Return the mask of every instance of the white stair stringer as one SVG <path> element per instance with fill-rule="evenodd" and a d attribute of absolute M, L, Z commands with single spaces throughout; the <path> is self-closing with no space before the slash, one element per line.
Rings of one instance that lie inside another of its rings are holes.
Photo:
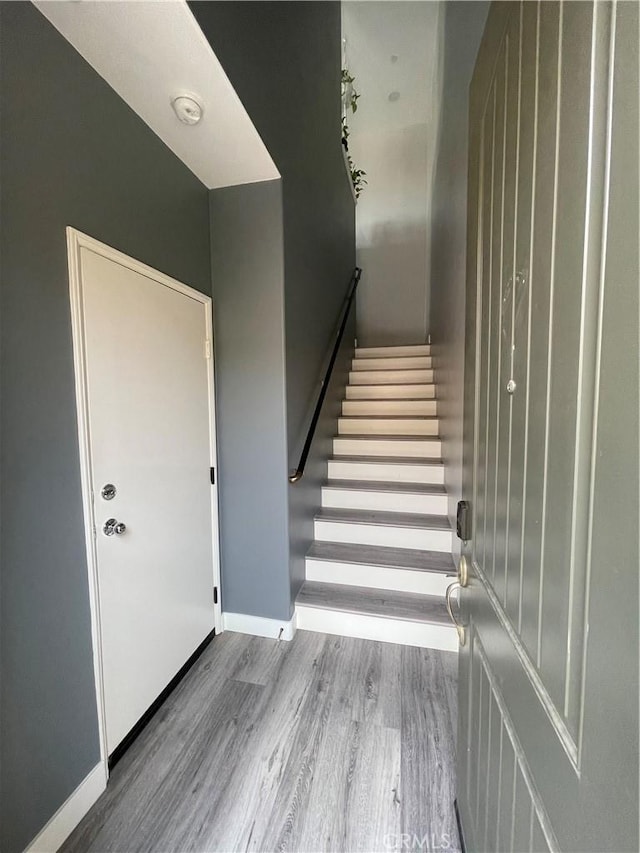
<path fill-rule="evenodd" d="M 306 557 L 306 579 L 295 603 L 298 629 L 454 651 L 458 648 L 456 630 L 445 609 L 445 591 L 456 575 L 452 554 L 454 535 L 449 520 L 430 345 L 356 348 L 328 467 L 328 480 L 322 488 L 321 508 L 314 520 L 314 542 Z"/>

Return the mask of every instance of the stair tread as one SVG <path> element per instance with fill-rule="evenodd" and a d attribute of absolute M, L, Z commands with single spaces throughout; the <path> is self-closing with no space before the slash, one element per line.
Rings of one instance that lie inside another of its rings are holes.
<path fill-rule="evenodd" d="M 431 344 L 421 343 L 415 344 L 393 344 L 374 346 L 359 346 L 355 348 L 356 354 L 363 353 L 370 353 L 375 350 L 393 351 L 404 350 L 422 350 L 431 348 Z M 410 355 L 414 353 L 407 353 Z"/>
<path fill-rule="evenodd" d="M 364 615 L 371 615 L 389 619 L 401 619 L 410 621 L 451 625 L 443 598 L 439 596 L 381 590 L 373 588 L 305 581 L 297 596 L 297 604 Z"/>
<path fill-rule="evenodd" d="M 362 355 L 362 351 L 356 349 L 354 359 L 356 360 L 360 359 L 364 360 L 373 361 L 380 359 L 382 360 L 395 359 L 399 359 L 432 358 L 432 356 L 425 353 L 403 354 L 369 355 Z"/>
<path fill-rule="evenodd" d="M 367 385 L 372 384 L 385 386 L 392 385 L 417 385 L 421 384 L 428 385 L 436 385 L 432 378 L 428 381 L 420 377 L 419 374 L 433 374 L 433 370 L 428 368 L 404 369 L 394 368 L 390 368 L 385 370 L 351 370 L 349 384 L 354 385 Z M 373 381 L 375 375 L 386 380 L 383 382 Z M 357 378 L 361 378 L 365 381 L 353 381 Z M 403 373 L 402 377 L 394 375 Z M 367 374 L 373 374 L 373 376 L 367 376 Z M 388 376 L 381 376 L 388 373 Z"/>
<path fill-rule="evenodd" d="M 374 546 L 346 543 L 338 543 L 322 541 L 314 541 L 307 554 L 307 558 L 334 562 L 353 563 L 448 575 L 455 574 L 455 568 L 452 556 L 446 553 L 412 549 L 395 548 L 386 546 Z"/>
<path fill-rule="evenodd" d="M 330 479 L 325 484 L 323 488 L 359 491 L 381 491 L 405 494 L 436 495 L 441 496 L 446 494 L 446 490 L 443 485 L 381 481 Z"/>
<path fill-rule="evenodd" d="M 433 368 L 425 367 L 406 366 L 404 367 L 380 367 L 369 371 L 366 367 L 357 371 L 353 371 L 353 368 L 350 372 L 366 373 L 367 372 L 387 372 L 392 373 L 396 372 L 417 373 L 421 373 L 426 371 L 433 372 Z"/>
<path fill-rule="evenodd" d="M 439 441 L 440 437 L 436 435 L 408 434 L 341 434 L 334 436 L 335 439 L 346 440 L 386 441 L 421 441 L 425 442 L 434 441 Z"/>
<path fill-rule="evenodd" d="M 338 416 L 342 420 L 351 420 L 355 421 L 370 420 L 378 420 L 385 421 L 389 420 L 408 421 L 439 421 L 438 415 L 403 414 L 393 415 L 395 414 L 357 415 L 341 415 Z M 422 399 L 417 402 L 424 402 Z"/>
<path fill-rule="evenodd" d="M 372 387 L 373 388 L 380 388 L 410 386 L 414 387 L 421 386 L 435 387 L 436 383 L 432 382 L 404 381 L 392 382 L 369 383 L 365 382 L 359 383 L 348 383 L 347 387 L 354 387 L 359 389 Z"/>
<path fill-rule="evenodd" d="M 320 521 L 339 522 L 379 526 L 388 526 L 435 530 L 451 532 L 451 526 L 448 516 L 442 515 L 433 515 L 372 510 L 363 510 L 332 508 L 322 508 L 315 514 L 315 520 Z"/>
<path fill-rule="evenodd" d="M 431 397 L 344 397 L 349 404 L 356 400 L 362 403 L 378 403 L 383 400 L 386 402 L 406 403 L 407 401 L 424 403 L 426 399 L 430 403 L 437 403 L 441 401 L 435 395 Z M 371 388 L 402 388 L 402 385 L 351 385 L 350 388 L 357 388 L 360 392 L 364 388 L 368 389 Z M 417 386 L 413 385 L 410 387 L 414 388 Z"/>
<path fill-rule="evenodd" d="M 366 403 L 396 402 L 407 403 L 412 402 L 416 403 L 435 402 L 435 398 L 424 398 L 418 397 L 414 398 L 410 397 L 404 398 L 361 398 L 345 400 L 344 402 L 353 403 L 353 402 L 362 403 Z M 363 388 L 368 387 L 387 387 L 383 385 L 370 386 L 361 385 L 351 387 Z M 435 416 L 424 416 L 427 417 L 437 417 Z M 426 384 L 434 384 L 432 383 L 423 383 Z"/>
<path fill-rule="evenodd" d="M 328 460 L 331 462 L 343 462 L 373 464 L 412 465 L 444 465 L 443 460 L 439 457 L 386 457 L 382 456 L 350 455 L 335 455 Z"/>
<path fill-rule="evenodd" d="M 353 358 L 350 368 L 350 372 L 363 373 L 370 372 L 375 373 L 393 371 L 434 371 L 433 367 L 426 364 L 417 365 L 413 364 L 399 365 L 395 364 L 389 365 L 389 362 L 395 362 L 399 360 L 393 357 L 363 358 Z M 431 361 L 429 356 L 403 356 L 409 361 L 422 358 L 426 361 Z M 381 362 L 376 364 L 373 362 Z"/>

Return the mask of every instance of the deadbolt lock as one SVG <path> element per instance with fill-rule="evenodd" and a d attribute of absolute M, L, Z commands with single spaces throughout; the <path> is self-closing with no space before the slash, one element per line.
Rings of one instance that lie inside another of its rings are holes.
<path fill-rule="evenodd" d="M 105 500 L 109 501 L 113 499 L 116 495 L 116 488 L 112 483 L 107 483 L 102 487 L 101 492 L 101 497 Z"/>

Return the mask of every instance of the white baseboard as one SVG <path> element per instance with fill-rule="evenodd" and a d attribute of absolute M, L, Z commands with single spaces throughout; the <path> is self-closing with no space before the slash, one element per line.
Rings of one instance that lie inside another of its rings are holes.
<path fill-rule="evenodd" d="M 273 619 L 238 613 L 228 612 L 223 612 L 222 617 L 224 630 L 257 636 L 291 641 L 296 631 L 296 614 L 289 620 L 280 621 Z"/>
<path fill-rule="evenodd" d="M 306 605 L 300 605 L 296 608 L 297 624 L 298 629 L 356 638 L 456 652 L 458 651 L 458 639 L 454 625 L 415 622 L 408 620 L 392 619 L 369 615 L 313 607 Z"/>
<path fill-rule="evenodd" d="M 56 853 L 71 833 L 94 804 L 106 788 L 107 780 L 106 768 L 102 762 L 97 764 L 57 811 L 33 840 L 26 849 L 25 853 Z"/>

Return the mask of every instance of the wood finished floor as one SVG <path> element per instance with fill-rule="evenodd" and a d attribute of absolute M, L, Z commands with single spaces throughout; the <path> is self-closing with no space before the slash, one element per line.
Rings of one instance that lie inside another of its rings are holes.
<path fill-rule="evenodd" d="M 460 850 L 454 812 L 456 685 L 457 662 L 455 654 L 301 631 L 288 643 L 225 632 L 213 642 L 114 769 L 106 791 L 64 845 L 64 853 L 95 851 L 170 853 L 224 851 L 327 851 Z"/>

